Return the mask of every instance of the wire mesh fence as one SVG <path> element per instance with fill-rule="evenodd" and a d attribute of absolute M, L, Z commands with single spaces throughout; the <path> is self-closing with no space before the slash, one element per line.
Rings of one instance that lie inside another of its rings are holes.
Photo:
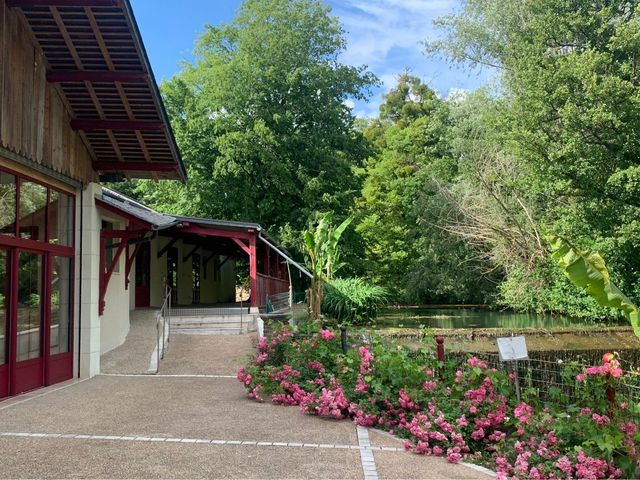
<path fill-rule="evenodd" d="M 489 367 L 507 373 L 517 373 L 520 389 L 538 397 L 542 400 L 550 400 L 560 398 L 565 398 L 570 401 L 575 399 L 578 386 L 578 381 L 573 374 L 567 373 L 570 364 L 575 372 L 581 372 L 584 368 L 602 363 L 601 356 L 593 361 L 585 362 L 585 358 L 580 352 L 564 351 L 553 360 L 553 352 L 531 352 L 529 359 L 512 362 L 501 362 L 498 353 L 485 352 L 473 353 L 478 358 L 486 362 Z M 617 401 L 640 402 L 640 371 L 632 370 L 626 370 L 618 383 L 616 390 L 616 397 Z M 469 353 L 453 353 L 447 356 L 462 361 L 469 357 Z M 589 352 L 588 357 L 594 356 Z M 603 397 L 606 392 L 602 391 Z"/>

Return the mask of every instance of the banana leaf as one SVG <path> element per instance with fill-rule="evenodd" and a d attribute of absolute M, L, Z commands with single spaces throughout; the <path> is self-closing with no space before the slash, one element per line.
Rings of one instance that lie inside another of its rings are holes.
<path fill-rule="evenodd" d="M 636 336 L 640 339 L 640 323 L 638 307 L 626 296 L 619 289 L 610 279 L 609 273 L 604 260 L 598 252 L 580 249 L 574 246 L 567 240 L 559 236 L 551 236 L 549 240 L 552 252 L 551 256 L 563 270 L 572 283 L 586 290 L 601 306 L 614 308 L 622 311 L 629 321 Z"/>

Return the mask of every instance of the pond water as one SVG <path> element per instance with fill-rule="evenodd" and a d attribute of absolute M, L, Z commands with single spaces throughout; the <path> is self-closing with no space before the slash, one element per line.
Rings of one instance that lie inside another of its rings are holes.
<path fill-rule="evenodd" d="M 557 328 L 614 326 L 624 324 L 616 320 L 601 323 L 567 317 L 503 311 L 496 311 L 480 308 L 451 307 L 447 308 L 431 307 L 390 307 L 381 311 L 375 323 L 378 328 L 419 328 L 423 327 L 449 329 L 486 328 L 502 328 L 509 329 L 532 328 L 541 328 L 546 329 Z"/>

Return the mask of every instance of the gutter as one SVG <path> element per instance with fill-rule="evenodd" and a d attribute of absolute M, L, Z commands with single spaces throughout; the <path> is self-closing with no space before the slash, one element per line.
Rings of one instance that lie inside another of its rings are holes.
<path fill-rule="evenodd" d="M 300 271 L 310 278 L 313 278 L 313 275 L 303 266 L 297 262 L 293 260 L 290 256 L 286 254 L 279 248 L 272 243 L 264 237 L 261 230 L 258 233 L 259 239 L 261 240 L 271 248 L 274 250 L 281 256 L 287 260 L 287 262 L 295 266 Z"/>

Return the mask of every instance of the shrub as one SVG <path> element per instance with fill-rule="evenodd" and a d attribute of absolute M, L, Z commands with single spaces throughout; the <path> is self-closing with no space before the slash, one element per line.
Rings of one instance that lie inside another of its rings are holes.
<path fill-rule="evenodd" d="M 566 375 L 575 382 L 577 396 L 574 402 L 544 404 L 532 397 L 528 403 L 516 401 L 511 377 L 486 365 L 482 360 L 472 357 L 463 362 L 438 362 L 430 349 L 411 350 L 403 346 L 384 344 L 375 336 L 369 344 L 354 345 L 346 354 L 341 353 L 339 337 L 330 330 L 321 330 L 297 340 L 286 326 L 269 340 L 261 339 L 257 346 L 259 352 L 238 374 L 238 379 L 248 388 L 250 397 L 260 401 L 266 399 L 278 404 L 299 406 L 302 412 L 335 419 L 350 418 L 361 426 L 383 428 L 405 439 L 405 447 L 415 453 L 446 456 L 449 461 L 456 462 L 464 458 L 483 463 L 495 469 L 499 478 L 638 478 L 640 463 L 636 445 L 640 444 L 640 404 L 613 403 L 610 393 L 624 377 L 616 356 L 607 353 L 601 365 L 578 370 L 569 365 Z"/>
<path fill-rule="evenodd" d="M 360 278 L 346 278 L 344 279 L 336 279 L 326 285 L 322 307 L 322 311 L 340 323 L 355 324 L 363 324 L 376 318 L 381 306 L 388 302 L 388 292 L 382 287 L 370 284 Z"/>

